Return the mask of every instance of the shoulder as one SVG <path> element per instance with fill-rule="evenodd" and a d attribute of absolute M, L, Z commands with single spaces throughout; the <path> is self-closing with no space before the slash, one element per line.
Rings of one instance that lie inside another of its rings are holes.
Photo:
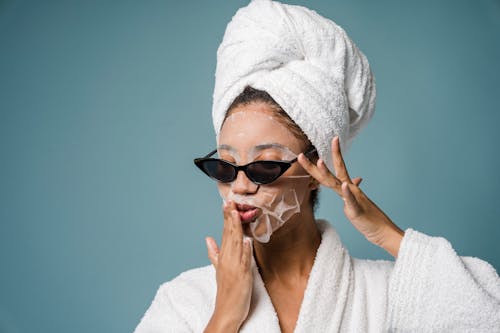
<path fill-rule="evenodd" d="M 209 283 L 214 276 L 215 272 L 213 265 L 207 265 L 203 266 L 194 268 L 184 271 L 168 282 L 173 283 L 193 283 L 200 284 Z"/>
<path fill-rule="evenodd" d="M 193 313 L 197 313 L 200 321 L 198 324 L 202 325 L 204 319 L 212 313 L 216 294 L 216 289 L 215 270 L 211 264 L 206 266 L 190 269 L 181 273 L 174 278 L 161 284 L 158 289 L 153 303 L 163 304 L 181 317 L 185 317 L 186 322 Z M 190 321 L 196 321 L 193 317 Z"/>
<path fill-rule="evenodd" d="M 181 273 L 172 279 L 161 284 L 157 290 L 152 303 L 153 307 L 167 307 L 177 309 L 195 308 L 206 302 L 211 300 L 214 296 L 216 291 L 215 271 L 211 265 L 190 269 Z"/>
<path fill-rule="evenodd" d="M 381 280 L 388 280 L 390 276 L 394 266 L 394 261 L 384 260 L 378 259 L 380 260 L 363 259 L 351 257 L 354 273 L 360 277 L 366 278 L 370 280 L 376 279 Z"/>
<path fill-rule="evenodd" d="M 212 265 L 205 265 L 207 266 L 198 267 L 187 270 L 181 273 L 172 279 L 161 284 L 157 293 L 164 296 L 178 300 L 186 299 L 185 300 L 207 297 L 212 294 L 216 287 L 215 274 L 215 270 Z"/>
<path fill-rule="evenodd" d="M 214 270 L 211 265 L 191 269 L 181 273 L 171 280 L 165 282 L 160 285 L 151 304 L 142 318 L 134 333 L 153 332 L 184 332 L 201 331 L 212 313 L 213 297 L 216 288 L 211 286 L 215 283 Z"/>
<path fill-rule="evenodd" d="M 356 292 L 363 302 L 365 304 L 372 309 L 377 308 L 382 309 L 386 309 L 387 296 L 390 280 L 394 265 L 394 262 L 386 260 L 376 260 L 362 259 L 351 257 L 353 272 L 353 282 Z"/>

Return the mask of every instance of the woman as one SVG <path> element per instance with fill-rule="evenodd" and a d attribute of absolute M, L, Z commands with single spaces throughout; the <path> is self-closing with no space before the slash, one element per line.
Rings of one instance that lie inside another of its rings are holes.
<path fill-rule="evenodd" d="M 477 258 L 459 257 L 446 239 L 428 236 L 410 228 L 403 232 L 360 189 L 361 178 L 351 179 L 341 153 L 373 113 L 375 93 L 373 78 L 365 57 L 336 24 L 303 7 L 286 5 L 270 0 L 255 0 L 235 14 L 228 27 L 218 52 L 213 118 L 217 137 L 217 149 L 194 162 L 202 171 L 217 181 L 218 190 L 223 200 L 224 226 L 220 248 L 211 237 L 207 237 L 208 256 L 212 265 L 186 271 L 160 287 L 150 307 L 135 332 L 482 332 L 500 332 L 500 278 L 489 264 Z M 333 190 L 344 200 L 344 213 L 354 226 L 371 242 L 383 248 L 395 257 L 395 262 L 363 260 L 350 257 L 332 226 L 327 221 L 314 219 L 314 209 L 320 184 Z"/>

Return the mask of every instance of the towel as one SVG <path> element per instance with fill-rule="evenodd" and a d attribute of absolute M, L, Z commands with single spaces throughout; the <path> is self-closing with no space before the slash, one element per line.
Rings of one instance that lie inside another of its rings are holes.
<path fill-rule="evenodd" d="M 494 268 L 486 262 L 478 258 L 458 256 L 446 239 L 426 235 L 410 228 L 405 231 L 398 257 L 395 261 L 358 259 L 350 256 L 332 225 L 327 220 L 316 220 L 322 239 L 315 258 L 304 295 L 294 333 L 349 332 L 500 332 L 500 279 Z M 160 285 L 152 302 L 136 328 L 134 333 L 203 332 L 214 310 L 217 285 L 213 266 L 209 265 L 188 270 Z M 280 327 L 277 315 L 253 257 L 252 268 L 254 282 L 249 315 L 238 332 L 245 333 L 254 332 L 279 333 Z"/>
<path fill-rule="evenodd" d="M 227 25 L 222 42 L 218 47 L 212 110 L 213 123 L 217 139 L 227 110 L 236 97 L 242 92 L 247 85 L 267 92 L 303 131 L 318 151 L 319 157 L 323 159 L 329 168 L 333 170 L 331 154 L 331 139 L 338 134 L 341 149 L 345 154 L 349 148 L 353 139 L 374 113 L 376 92 L 374 79 L 367 59 L 341 27 L 332 21 L 303 6 L 283 4 L 277 1 L 265 0 L 253 0 L 245 7 L 240 8 Z"/>

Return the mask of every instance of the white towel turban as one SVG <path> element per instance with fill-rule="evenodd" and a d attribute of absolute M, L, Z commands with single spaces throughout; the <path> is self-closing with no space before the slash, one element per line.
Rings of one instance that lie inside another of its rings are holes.
<path fill-rule="evenodd" d="M 330 20 L 303 6 L 289 5 L 269 0 L 253 0 L 245 7 L 240 8 L 226 27 L 224 37 L 218 49 L 212 112 L 213 122 L 217 138 L 219 134 L 227 109 L 247 85 L 260 90 L 265 90 L 283 109 L 305 133 L 332 172 L 331 141 L 335 135 L 339 136 L 341 151 L 346 152 L 357 133 L 370 119 L 374 111 L 376 93 L 374 80 L 367 59 L 350 39 L 342 28 Z"/>

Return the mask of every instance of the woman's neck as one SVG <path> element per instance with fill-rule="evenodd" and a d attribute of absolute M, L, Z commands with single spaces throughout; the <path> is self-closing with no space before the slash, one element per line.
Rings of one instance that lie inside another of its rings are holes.
<path fill-rule="evenodd" d="M 269 243 L 260 243 L 254 240 L 254 255 L 262 277 L 265 282 L 278 282 L 288 284 L 293 284 L 299 279 L 308 278 L 313 265 L 317 250 L 321 242 L 321 234 L 317 227 L 312 211 L 304 211 L 292 218 L 273 234 Z"/>

